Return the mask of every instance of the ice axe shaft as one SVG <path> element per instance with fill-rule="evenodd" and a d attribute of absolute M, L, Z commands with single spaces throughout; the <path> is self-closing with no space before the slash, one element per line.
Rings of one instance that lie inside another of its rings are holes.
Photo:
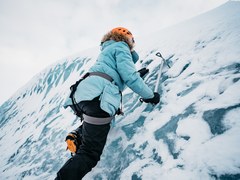
<path fill-rule="evenodd" d="M 161 58 L 162 59 L 159 71 L 157 78 L 155 87 L 154 92 L 158 92 L 159 85 L 161 76 L 162 75 L 162 71 L 164 63 L 166 63 L 169 68 L 171 67 L 169 65 L 164 58 L 162 56 L 160 52 L 157 52 L 156 55 L 157 56 Z"/>

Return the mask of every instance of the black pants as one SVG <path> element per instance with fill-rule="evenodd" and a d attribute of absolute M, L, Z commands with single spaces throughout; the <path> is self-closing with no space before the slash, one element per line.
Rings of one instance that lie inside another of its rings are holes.
<path fill-rule="evenodd" d="M 82 136 L 82 143 L 79 148 L 76 154 L 66 162 L 57 174 L 57 176 L 56 180 L 79 180 L 83 178 L 97 163 L 100 159 L 103 149 L 106 143 L 107 136 L 110 129 L 110 124 L 100 125 L 95 125 L 84 122 L 83 122 L 81 130 Z M 98 101 L 92 100 L 94 101 L 85 101 L 80 103 L 79 106 L 83 111 L 85 114 L 94 116 L 95 111 L 99 116 L 99 112 L 102 116 L 110 116 L 100 108 L 99 101 L 97 100 Z"/>

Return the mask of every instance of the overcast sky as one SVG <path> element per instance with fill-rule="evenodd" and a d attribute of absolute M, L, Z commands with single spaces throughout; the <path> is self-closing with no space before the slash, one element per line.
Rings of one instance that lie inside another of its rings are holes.
<path fill-rule="evenodd" d="M 64 57 L 74 54 L 91 47 L 98 46 L 103 35 L 108 31 L 117 26 L 123 26 L 129 29 L 138 37 L 145 34 L 153 32 L 180 22 L 216 7 L 226 2 L 228 0 L 0 0 L 0 82 L 1 86 L 0 91 L 0 105 L 35 75 L 47 66 Z"/>

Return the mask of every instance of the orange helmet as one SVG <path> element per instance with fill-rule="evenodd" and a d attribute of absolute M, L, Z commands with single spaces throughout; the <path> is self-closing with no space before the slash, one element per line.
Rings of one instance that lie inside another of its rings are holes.
<path fill-rule="evenodd" d="M 131 40 L 132 40 L 132 43 L 135 43 L 132 33 L 127 29 L 122 27 L 118 27 L 111 30 L 112 33 L 117 33 L 125 36 Z"/>

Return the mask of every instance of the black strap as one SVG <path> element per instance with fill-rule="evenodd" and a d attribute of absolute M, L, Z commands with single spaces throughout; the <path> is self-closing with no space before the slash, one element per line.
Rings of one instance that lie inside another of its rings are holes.
<path fill-rule="evenodd" d="M 71 106 L 76 116 L 77 114 L 78 118 L 79 116 L 82 122 L 83 117 L 81 116 L 83 115 L 82 111 L 78 108 L 77 103 L 74 97 L 74 95 L 77 89 L 77 87 L 81 81 L 85 79 L 85 78 L 89 76 L 89 73 L 86 73 L 80 80 L 76 81 L 76 83 L 71 86 L 70 89 L 71 90 L 70 97 L 72 101 L 72 106 Z"/>
<path fill-rule="evenodd" d="M 116 113 L 116 115 L 124 115 L 123 109 L 123 105 L 122 107 L 123 101 L 122 103 L 123 99 L 122 97 L 122 93 L 120 90 L 119 92 L 121 96 L 121 98 L 120 109 L 119 107 Z"/>

